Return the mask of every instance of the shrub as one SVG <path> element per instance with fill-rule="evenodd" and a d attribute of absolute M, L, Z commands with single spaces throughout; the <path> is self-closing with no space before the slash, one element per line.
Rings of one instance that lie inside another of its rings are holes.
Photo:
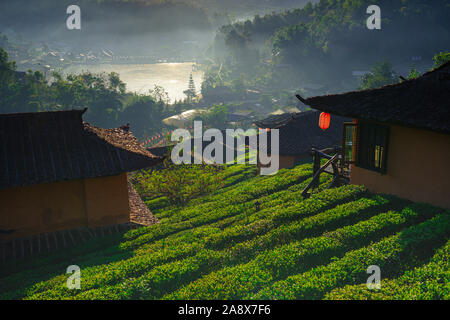
<path fill-rule="evenodd" d="M 193 198 L 213 192 L 221 187 L 223 183 L 217 173 L 221 168 L 216 166 L 196 165 L 187 165 L 183 164 L 177 165 L 172 164 L 165 168 L 165 170 L 157 170 L 144 173 L 141 182 L 143 179 L 142 194 L 147 197 L 166 197 L 171 204 L 183 206 Z"/>

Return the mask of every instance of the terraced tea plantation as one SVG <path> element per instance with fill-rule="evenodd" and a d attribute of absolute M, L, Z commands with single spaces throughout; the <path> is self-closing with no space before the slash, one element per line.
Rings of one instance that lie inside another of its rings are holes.
<path fill-rule="evenodd" d="M 223 188 L 212 194 L 194 199 L 182 208 L 170 206 L 163 197 L 146 201 L 160 220 L 159 224 L 91 241 L 80 246 L 30 260 L 3 265 L 0 270 L 0 299 L 449 299 L 450 214 L 448 210 L 411 202 L 393 196 L 371 194 L 362 187 L 350 185 L 332 189 L 321 189 L 304 201 L 300 195 L 302 188 L 311 180 L 312 164 L 304 164 L 291 169 L 284 169 L 274 176 L 256 176 L 254 167 L 241 165 L 230 166 L 221 172 L 223 179 Z M 66 268 L 73 263 L 81 268 L 81 290 L 68 290 Z M 368 276 L 367 268 L 372 265 L 380 266 L 382 279 L 380 290 L 369 290 L 366 285 Z M 323 183 L 330 179 L 324 174 Z"/>

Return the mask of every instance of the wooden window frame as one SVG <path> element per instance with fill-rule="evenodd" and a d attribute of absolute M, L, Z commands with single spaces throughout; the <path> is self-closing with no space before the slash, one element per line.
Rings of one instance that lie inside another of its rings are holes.
<path fill-rule="evenodd" d="M 356 163 L 357 153 L 357 145 L 358 137 L 359 129 L 358 131 L 359 126 L 358 123 L 352 122 L 345 122 L 343 123 L 342 144 L 342 163 L 345 164 L 354 164 Z M 350 128 L 348 127 L 353 127 L 352 140 L 352 159 L 347 159 L 346 155 L 347 139 L 347 128 Z"/>

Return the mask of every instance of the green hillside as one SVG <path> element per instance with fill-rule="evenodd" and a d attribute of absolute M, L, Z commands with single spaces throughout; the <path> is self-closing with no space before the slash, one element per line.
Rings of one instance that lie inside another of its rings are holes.
<path fill-rule="evenodd" d="M 350 185 L 337 188 L 320 190 L 304 201 L 300 194 L 303 188 L 311 179 L 312 164 L 303 164 L 291 169 L 284 169 L 274 176 L 258 176 L 255 167 L 242 165 L 229 166 L 220 172 L 224 187 L 212 194 L 194 199 L 182 208 L 171 205 L 163 199 L 147 199 L 147 203 L 160 220 L 159 224 L 129 231 L 86 243 L 80 246 L 30 260 L 3 266 L 0 270 L 0 299 L 335 299 L 392 299 L 449 299 L 449 277 L 448 255 L 450 247 L 450 211 L 423 204 L 414 203 L 393 196 L 371 194 L 362 187 Z M 81 267 L 81 290 L 67 290 L 65 269 L 72 263 Z M 365 284 L 368 277 L 367 268 L 371 265 L 378 265 L 381 269 L 382 279 L 380 291 L 369 291 Z M 330 178 L 325 176 L 321 179 L 325 182 Z"/>
<path fill-rule="evenodd" d="M 325 93 L 351 91 L 359 84 L 351 72 L 371 69 L 373 65 L 386 59 L 390 61 L 398 72 L 405 72 L 414 65 L 422 70 L 430 67 L 426 64 L 436 53 L 448 50 L 450 6 L 447 0 L 424 1 L 416 0 L 381 0 L 376 3 L 381 9 L 381 30 L 371 30 L 367 29 L 367 7 L 376 4 L 368 0 L 321 0 L 298 9 L 261 16 L 257 15 L 252 19 L 224 26 L 218 31 L 213 45 L 209 53 L 213 61 L 207 65 L 207 72 L 202 92 L 204 96 L 215 85 L 224 85 L 234 88 L 241 88 L 243 83 L 250 88 L 257 88 L 267 94 L 277 95 L 281 90 L 303 90 L 305 95 L 319 95 Z M 312 83 L 322 86 L 319 93 Z"/>

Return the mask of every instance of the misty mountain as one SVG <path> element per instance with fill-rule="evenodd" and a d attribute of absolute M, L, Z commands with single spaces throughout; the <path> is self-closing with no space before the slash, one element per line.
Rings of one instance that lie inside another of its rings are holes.
<path fill-rule="evenodd" d="M 29 0 L 8 0 L 0 2 L 0 30 L 8 35 L 15 35 L 26 40 L 49 42 L 54 41 L 62 42 L 72 47 L 87 48 L 108 47 L 127 53 L 139 50 L 141 54 L 147 53 L 156 47 L 169 46 L 185 41 L 195 41 L 201 43 L 209 40 L 213 31 L 213 27 L 205 11 L 200 7 L 184 2 L 169 2 L 159 1 L 154 3 L 145 1 L 104 1 L 82 0 L 74 1 L 70 0 L 41 0 L 37 6 L 37 1 Z M 72 4 L 80 5 L 81 11 L 81 30 L 68 30 L 66 26 L 66 8 Z"/>

